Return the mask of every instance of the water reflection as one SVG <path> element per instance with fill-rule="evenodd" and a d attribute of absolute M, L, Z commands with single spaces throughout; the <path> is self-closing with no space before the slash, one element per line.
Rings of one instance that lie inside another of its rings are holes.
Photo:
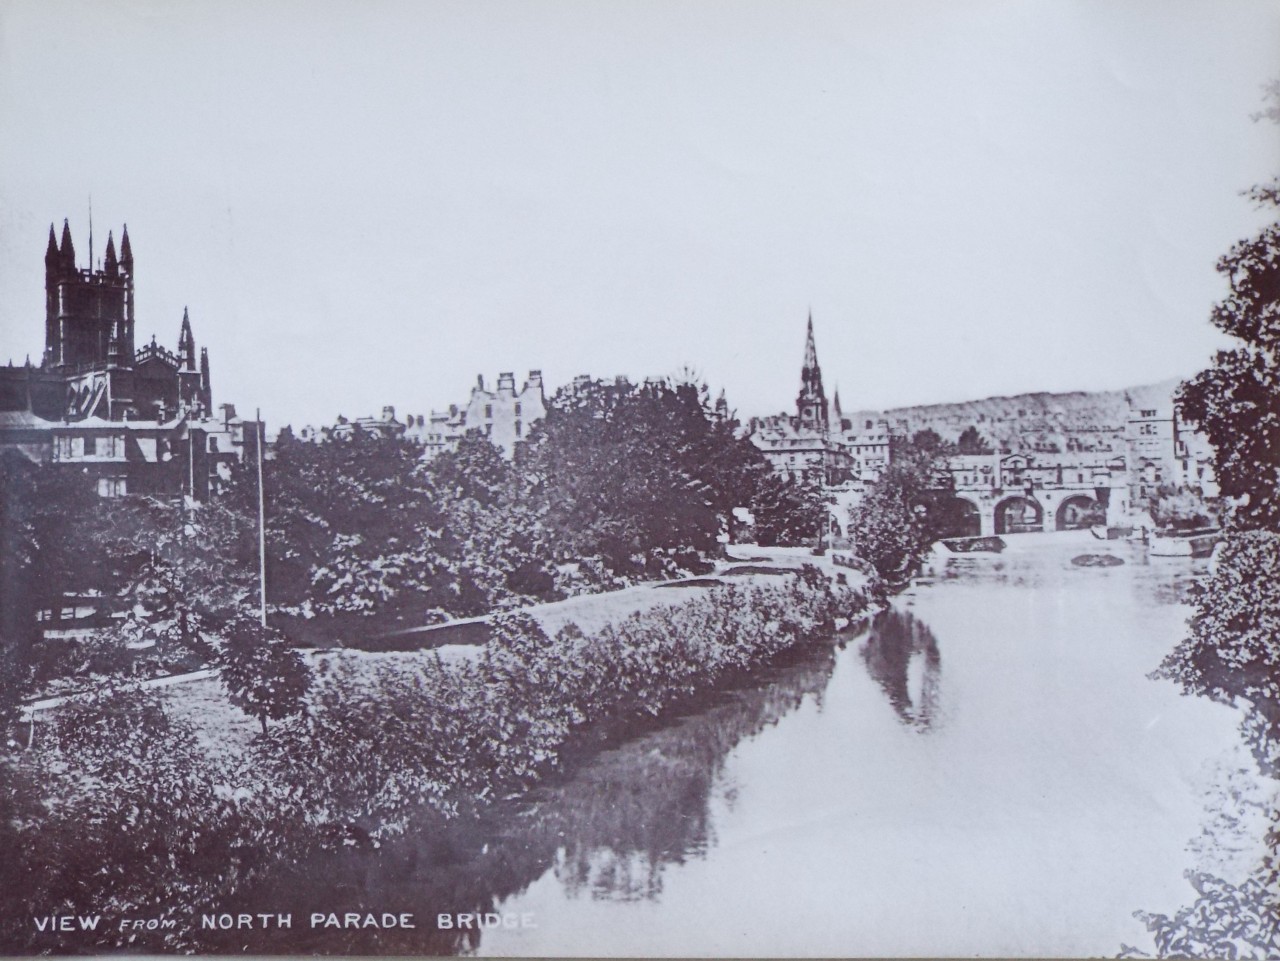
<path fill-rule="evenodd" d="M 871 676 L 885 693 L 891 705 L 905 725 L 921 731 L 929 731 L 938 719 L 940 671 L 940 655 L 936 638 L 928 626 L 908 612 L 891 609 L 879 615 L 861 649 L 862 657 Z"/>
<path fill-rule="evenodd" d="M 655 899 L 661 894 L 665 867 L 703 856 L 715 843 L 711 819 L 713 797 L 732 806 L 732 786 L 716 785 L 729 753 L 742 741 L 777 723 L 810 696 L 820 701 L 836 663 L 833 645 L 815 645 L 690 709 L 689 714 L 653 728 L 580 762 L 558 783 L 545 785 L 523 800 L 493 807 L 480 815 L 449 822 L 424 823 L 405 836 L 384 843 L 380 849 L 356 848 L 319 854 L 238 895 L 219 910 L 293 912 L 294 928 L 276 935 L 254 931 L 254 949 L 265 953 L 454 954 L 476 952 L 482 932 L 436 929 L 437 913 L 494 912 L 499 904 L 551 871 L 569 896 L 628 901 Z M 412 930 L 313 931 L 304 925 L 310 912 L 413 912 L 418 926 Z M 243 946 L 228 933 L 201 932 L 200 951 L 240 950 Z"/>
<path fill-rule="evenodd" d="M 1013 539 L 1008 549 L 999 555 L 973 554 L 951 555 L 935 560 L 921 584 L 929 584 L 935 581 L 1032 589 L 1057 589 L 1065 585 L 1108 581 L 1125 583 L 1140 603 L 1152 602 L 1159 607 L 1188 602 L 1194 584 L 1208 569 L 1208 558 L 1153 557 L 1142 543 L 1119 541 L 1099 541 L 1063 534 L 1026 546 Z M 1111 567 L 1090 567 L 1074 565 L 1072 559 L 1084 552 L 1110 556 L 1123 561 L 1122 565 Z"/>

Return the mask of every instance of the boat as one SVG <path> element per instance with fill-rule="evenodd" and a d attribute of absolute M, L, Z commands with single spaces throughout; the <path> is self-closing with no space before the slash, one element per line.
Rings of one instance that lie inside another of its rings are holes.
<path fill-rule="evenodd" d="M 1186 557 L 1200 558 L 1210 556 L 1222 535 L 1220 528 L 1200 528 L 1188 530 L 1170 530 L 1156 531 L 1151 534 L 1149 544 L 1149 553 L 1153 556 Z"/>
<path fill-rule="evenodd" d="M 999 536 L 978 536 L 970 537 L 947 538 L 939 541 L 949 551 L 955 553 L 1001 553 L 1007 545 L 1005 541 Z"/>
<path fill-rule="evenodd" d="M 1095 525 L 1090 528 L 1091 535 L 1098 540 L 1122 540 L 1133 539 L 1135 535 L 1135 528 L 1131 526 L 1126 527 L 1120 526 Z"/>

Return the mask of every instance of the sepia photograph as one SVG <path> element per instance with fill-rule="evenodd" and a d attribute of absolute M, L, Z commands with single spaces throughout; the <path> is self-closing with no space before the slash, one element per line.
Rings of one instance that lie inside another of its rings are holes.
<path fill-rule="evenodd" d="M 250 956 L 1280 958 L 1280 0 L 0 0 L 0 956 Z"/>

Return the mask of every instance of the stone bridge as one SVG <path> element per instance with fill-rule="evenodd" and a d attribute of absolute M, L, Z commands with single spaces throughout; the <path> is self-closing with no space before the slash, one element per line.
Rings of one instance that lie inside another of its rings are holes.
<path fill-rule="evenodd" d="M 947 476 L 940 476 L 936 492 L 918 505 L 918 509 L 931 515 L 947 536 L 971 536 L 1043 531 L 1077 530 L 1099 524 L 1121 524 L 1130 511 L 1128 480 L 1123 457 L 1096 463 L 1068 461 L 1058 454 L 1052 462 L 1037 462 L 1034 455 L 1002 453 L 983 455 L 959 455 L 949 458 Z M 837 496 L 837 506 L 833 511 L 834 533 L 844 533 L 847 511 L 840 508 L 842 500 L 850 504 L 857 499 Z"/>

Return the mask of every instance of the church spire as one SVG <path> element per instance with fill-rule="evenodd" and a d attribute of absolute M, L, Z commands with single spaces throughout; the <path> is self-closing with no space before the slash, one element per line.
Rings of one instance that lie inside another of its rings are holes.
<path fill-rule="evenodd" d="M 133 271 L 133 257 L 127 229 L 127 223 L 123 226 L 120 254 L 120 263 L 124 271 L 132 275 Z"/>
<path fill-rule="evenodd" d="M 65 269 L 72 272 L 76 269 L 74 248 L 69 227 L 69 221 L 65 218 L 61 238 L 60 255 Z"/>
<path fill-rule="evenodd" d="M 812 314 L 810 310 L 808 318 L 807 331 L 807 335 L 803 368 L 817 370 L 818 366 L 814 336 Z"/>
<path fill-rule="evenodd" d="M 118 276 L 118 262 L 112 233 L 109 229 L 108 240 L 105 256 L 104 265 L 104 270 L 107 275 L 113 277 Z"/>
<path fill-rule="evenodd" d="M 797 408 L 799 427 L 827 433 L 829 424 L 829 414 L 822 382 L 821 371 L 817 359 L 812 317 L 811 311 L 808 320 L 804 362 L 801 373 L 801 389 L 797 399 Z"/>
<path fill-rule="evenodd" d="M 185 306 L 180 335 L 178 343 L 178 353 L 183 365 L 181 369 L 192 371 L 196 370 L 195 351 L 195 345 L 187 308 Z"/>

